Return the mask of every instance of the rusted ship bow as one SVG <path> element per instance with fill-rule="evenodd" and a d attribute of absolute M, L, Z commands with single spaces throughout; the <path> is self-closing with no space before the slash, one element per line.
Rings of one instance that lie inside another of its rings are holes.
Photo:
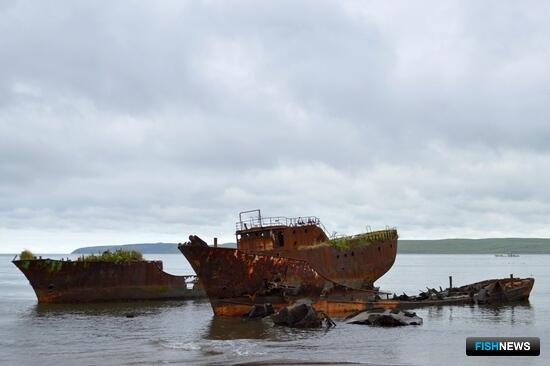
<path fill-rule="evenodd" d="M 300 299 L 306 298 L 329 312 L 362 310 L 365 303 L 375 300 L 376 293 L 373 289 L 373 283 L 391 268 L 395 260 L 398 234 L 395 228 L 345 237 L 329 239 L 318 218 L 312 217 L 287 218 L 283 217 L 262 218 L 258 209 L 240 214 L 240 219 L 236 226 L 237 249 L 212 247 L 197 236 L 190 236 L 190 241 L 179 246 L 180 251 L 185 255 L 202 283 L 216 315 L 238 316 L 248 312 L 252 305 L 269 303 L 278 308 Z M 244 213 L 257 213 L 256 217 L 243 220 Z"/>
<path fill-rule="evenodd" d="M 83 303 L 117 301 L 148 300 L 167 300 L 200 298 L 205 296 L 204 292 L 199 286 L 195 286 L 194 276 L 177 276 L 169 274 L 163 271 L 162 261 L 135 261 L 124 263 L 43 259 L 20 259 L 12 261 L 26 276 L 34 290 L 39 303 Z"/>

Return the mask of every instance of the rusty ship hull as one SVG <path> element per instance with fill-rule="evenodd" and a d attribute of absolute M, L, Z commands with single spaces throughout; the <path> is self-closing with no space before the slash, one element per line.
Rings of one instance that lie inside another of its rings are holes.
<path fill-rule="evenodd" d="M 397 235 L 390 232 L 380 232 L 378 239 L 367 245 L 360 245 L 350 248 L 337 248 L 326 245 L 311 247 L 307 247 L 299 250 L 283 251 L 276 254 L 284 257 L 298 259 L 306 261 L 308 263 L 326 278 L 346 286 L 357 289 L 372 289 L 375 281 L 384 275 L 394 264 L 397 252 Z"/>
<path fill-rule="evenodd" d="M 211 247 L 195 236 L 189 242 L 178 247 L 188 260 L 198 276 L 210 301 L 214 314 L 220 316 L 241 316 L 247 313 L 253 305 L 270 303 L 274 309 L 279 309 L 301 299 L 306 299 L 315 304 L 316 308 L 322 309 L 331 314 L 346 313 L 372 308 L 376 292 L 368 289 L 354 289 L 330 280 L 321 274 L 306 261 L 290 258 L 247 252 L 236 249 Z"/>
<path fill-rule="evenodd" d="M 325 277 L 340 284 L 357 289 L 371 289 L 375 281 L 387 272 L 394 264 L 397 252 L 398 238 L 397 229 L 388 229 L 335 239 L 329 239 L 319 219 L 315 217 L 293 218 L 264 218 L 260 218 L 247 222 L 239 221 L 237 224 L 236 237 L 239 250 L 266 255 L 296 259 L 306 261 L 319 273 Z"/>
<path fill-rule="evenodd" d="M 349 247 L 340 248 L 324 244 L 330 239 L 321 236 L 322 230 L 317 225 L 305 225 L 297 228 L 291 227 L 280 227 L 268 228 L 270 232 L 282 233 L 286 239 L 284 244 L 278 246 L 262 245 L 254 242 L 249 244 L 247 238 L 240 237 L 239 242 L 239 249 L 247 252 L 272 256 L 302 260 L 308 263 L 320 274 L 340 284 L 353 288 L 371 289 L 375 281 L 381 277 L 393 266 L 397 252 L 397 230 L 387 230 L 356 236 L 357 244 Z M 298 246 L 298 243 L 315 243 L 311 245 Z M 247 233 L 249 237 L 255 235 L 254 231 Z"/>
<path fill-rule="evenodd" d="M 123 263 L 118 263 L 98 261 L 79 261 L 44 259 L 33 259 L 29 260 L 14 260 L 13 262 L 23 273 L 29 281 L 37 297 L 39 303 L 83 303 L 146 300 L 171 300 L 205 298 L 205 292 L 198 285 L 188 289 L 188 282 L 192 276 L 177 276 L 169 274 L 163 271 L 161 261 L 135 261 Z"/>
<path fill-rule="evenodd" d="M 180 251 L 186 256 L 203 284 L 215 315 L 239 317 L 247 314 L 256 305 L 271 304 L 275 311 L 298 301 L 309 301 L 317 311 L 322 311 L 331 316 L 340 317 L 368 310 L 379 309 L 411 309 L 435 306 L 482 304 L 497 305 L 528 300 L 534 284 L 534 278 L 507 278 L 482 281 L 457 288 L 450 288 L 438 294 L 411 297 L 406 300 L 389 298 L 389 294 L 373 290 L 352 288 L 333 281 L 319 273 L 306 261 L 245 252 L 237 249 L 211 247 L 197 237 L 192 237 L 190 242 L 179 246 Z"/>
<path fill-rule="evenodd" d="M 239 316 L 253 305 L 270 303 L 275 309 L 303 298 L 330 307 L 336 302 L 341 311 L 357 311 L 357 303 L 363 304 L 374 299 L 376 293 L 373 289 L 374 282 L 389 270 L 395 261 L 398 235 L 396 229 L 389 229 L 350 236 L 329 238 L 326 230 L 317 217 L 311 216 L 291 218 L 283 217 L 262 217 L 259 210 L 240 212 L 236 228 L 237 249 L 219 248 L 215 239 L 213 248 L 197 236 L 191 235 L 188 243 L 178 245 L 179 249 L 190 263 L 204 288 L 216 315 Z M 344 301 L 350 303 L 350 308 L 342 305 Z"/>

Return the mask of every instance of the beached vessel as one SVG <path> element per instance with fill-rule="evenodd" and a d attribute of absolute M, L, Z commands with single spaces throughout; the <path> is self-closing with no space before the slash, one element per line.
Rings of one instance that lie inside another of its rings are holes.
<path fill-rule="evenodd" d="M 105 261 L 43 259 L 39 258 L 27 259 L 14 258 L 13 262 L 28 279 L 37 297 L 39 303 L 81 303 L 144 300 L 169 300 L 192 299 L 205 297 L 205 293 L 197 283 L 195 276 L 176 276 L 164 272 L 162 261 L 149 261 L 143 260 L 118 263 Z"/>
<path fill-rule="evenodd" d="M 452 287 L 452 282 L 450 287 L 439 291 L 433 288 L 414 296 L 408 296 L 405 294 L 398 296 L 394 296 L 391 300 L 385 299 L 381 299 L 377 302 L 381 307 L 388 308 L 395 308 L 410 309 L 431 306 L 458 305 L 472 304 L 489 305 L 498 305 L 524 301 L 528 300 L 535 281 L 535 278 L 517 278 L 512 275 L 508 278 L 494 279 L 486 280 L 458 287 Z"/>
<path fill-rule="evenodd" d="M 243 315 L 255 304 L 271 303 L 275 309 L 301 298 L 307 298 L 313 301 L 372 301 L 376 295 L 372 284 L 391 268 L 395 260 L 398 234 L 395 228 L 330 239 L 317 217 L 300 217 L 296 218 L 276 217 L 262 218 L 259 209 L 240 213 L 236 231 L 237 249 L 209 246 L 199 237 L 191 235 L 187 243 L 179 245 L 179 249 L 186 257 L 198 276 L 209 298 L 215 315 Z M 243 214 L 255 213 L 254 217 L 243 219 Z"/>

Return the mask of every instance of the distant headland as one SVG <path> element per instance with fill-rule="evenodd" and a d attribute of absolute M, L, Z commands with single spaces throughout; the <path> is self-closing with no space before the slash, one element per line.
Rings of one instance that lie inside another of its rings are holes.
<path fill-rule="evenodd" d="M 550 254 L 550 239 L 542 238 L 489 238 L 485 239 L 450 239 L 428 240 L 399 240 L 398 253 L 403 254 L 488 254 L 505 253 L 528 254 Z M 73 251 L 72 254 L 83 254 L 98 253 L 109 250 L 114 251 L 121 248 L 131 250 L 136 250 L 144 254 L 174 254 L 179 253 L 176 243 L 143 243 L 139 244 L 108 245 L 83 247 Z M 219 246 L 231 248 L 236 247 L 236 243 L 224 243 Z"/>
<path fill-rule="evenodd" d="M 486 238 L 484 239 L 450 239 L 428 240 L 399 240 L 398 247 L 398 253 L 435 254 L 492 254 L 503 253 L 526 254 L 550 254 L 550 239 L 542 238 Z"/>

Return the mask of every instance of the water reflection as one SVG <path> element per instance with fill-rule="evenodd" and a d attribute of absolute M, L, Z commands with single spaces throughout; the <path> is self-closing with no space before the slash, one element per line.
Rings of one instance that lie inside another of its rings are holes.
<path fill-rule="evenodd" d="M 204 337 L 205 339 L 218 340 L 251 339 L 265 339 L 269 338 L 269 334 L 268 329 L 272 327 L 268 319 L 229 318 L 231 317 L 218 317 L 212 316 L 206 335 Z"/>
<path fill-rule="evenodd" d="M 215 317 L 213 316 L 203 338 L 210 340 L 235 340 L 246 339 L 265 340 L 277 342 L 296 341 L 321 337 L 332 330 L 321 328 L 305 329 L 280 326 L 276 326 L 269 317 L 262 319 Z"/>
<path fill-rule="evenodd" d="M 296 358 L 295 365 L 309 361 L 335 363 L 340 361 L 390 365 L 421 365 L 470 364 L 476 361 L 466 358 L 464 351 L 464 338 L 474 335 L 530 335 L 548 339 L 550 326 L 550 273 L 548 264 L 550 256 L 530 256 L 527 268 L 534 273 L 537 279 L 530 302 L 500 307 L 470 305 L 413 309 L 425 320 L 421 327 L 388 328 L 375 328 L 358 325 L 349 325 L 337 320 L 337 328 L 307 330 L 273 326 L 271 320 L 214 318 L 208 300 L 176 302 L 148 302 L 71 305 L 37 305 L 34 293 L 23 275 L 7 259 L 3 265 L 0 260 L 0 274 L 7 274 L 0 300 L 0 350 L 3 364 L 45 364 L 49 365 L 70 364 L 77 360 L 81 365 L 107 363 L 130 365 L 153 364 L 173 364 L 226 365 L 242 363 L 271 364 Z M 487 265 L 488 256 L 439 256 L 436 261 L 433 256 L 408 255 L 400 258 L 400 264 L 393 267 L 380 284 L 384 288 L 414 293 L 425 284 L 445 283 L 450 271 L 460 284 L 474 282 L 484 277 L 498 278 L 504 273 L 516 273 L 526 276 L 523 267 L 510 268 L 498 260 L 490 258 L 492 264 Z M 519 361 L 500 357 L 483 359 L 486 365 L 516 365 Z M 537 365 L 547 365 L 547 358 L 543 356 L 521 361 Z M 173 255 L 174 268 L 181 263 L 182 255 Z M 135 314 L 134 320 L 126 317 L 129 312 Z M 477 270 L 483 266 L 483 275 Z M 18 278 L 19 284 L 10 283 Z"/>
<path fill-rule="evenodd" d="M 56 317 L 70 315 L 102 316 L 123 317 L 131 318 L 142 315 L 153 315 L 165 311 L 184 306 L 186 302 L 178 301 L 168 301 L 162 302 L 156 301 L 152 302 L 142 301 L 138 302 L 102 303 L 78 304 L 35 304 L 31 309 L 31 315 L 38 317 Z"/>
<path fill-rule="evenodd" d="M 440 306 L 438 307 L 433 306 L 435 307 L 430 307 L 426 308 L 427 312 L 427 316 L 431 318 L 442 318 L 444 314 L 445 308 Z"/>
<path fill-rule="evenodd" d="M 476 312 L 479 321 L 484 322 L 502 323 L 504 324 L 508 323 L 512 325 L 517 324 L 532 324 L 534 315 L 532 311 L 532 307 L 529 301 L 525 301 L 512 304 L 497 306 L 492 306 L 486 305 L 477 307 Z"/>

